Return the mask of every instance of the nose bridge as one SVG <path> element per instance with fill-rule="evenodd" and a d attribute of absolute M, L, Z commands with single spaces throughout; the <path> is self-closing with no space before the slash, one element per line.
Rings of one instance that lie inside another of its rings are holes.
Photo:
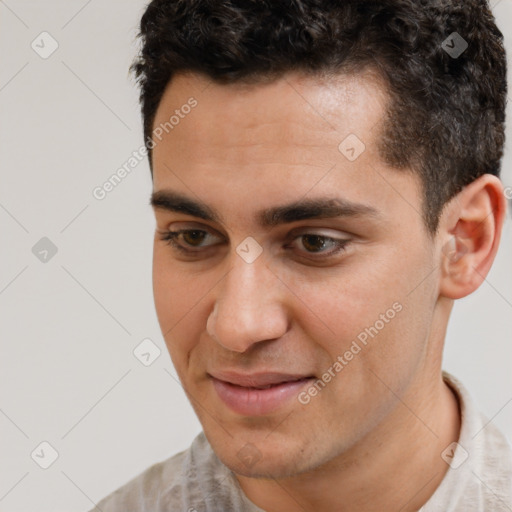
<path fill-rule="evenodd" d="M 258 258 L 250 263 L 234 253 L 230 270 L 222 281 L 215 299 L 214 309 L 208 320 L 208 331 L 219 344 L 232 351 L 243 352 L 250 348 L 253 343 L 281 337 L 286 331 L 288 322 L 286 312 L 282 302 L 282 293 L 279 281 L 273 273 L 267 266 L 264 258 Z"/>

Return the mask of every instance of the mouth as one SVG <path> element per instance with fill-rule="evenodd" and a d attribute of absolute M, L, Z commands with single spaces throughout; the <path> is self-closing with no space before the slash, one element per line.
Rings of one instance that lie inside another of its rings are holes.
<path fill-rule="evenodd" d="M 244 416 L 259 416 L 271 413 L 283 408 L 300 393 L 301 389 L 311 382 L 316 377 L 309 375 L 302 375 L 278 373 L 242 374 L 230 372 L 217 372 L 210 375 L 213 386 L 218 396 L 225 405 L 234 412 Z"/>
<path fill-rule="evenodd" d="M 263 385 L 255 386 L 241 386 L 236 384 L 230 383 L 231 385 L 248 389 L 257 389 L 259 390 L 268 389 L 279 386 L 285 384 L 297 382 L 308 379 L 305 377 L 303 378 L 293 379 L 281 381 L 277 383 Z"/>

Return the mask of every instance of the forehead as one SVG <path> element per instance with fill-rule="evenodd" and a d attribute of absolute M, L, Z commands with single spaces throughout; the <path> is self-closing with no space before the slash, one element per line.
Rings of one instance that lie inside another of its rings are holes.
<path fill-rule="evenodd" d="M 300 162 L 313 163 L 320 155 L 312 150 L 308 159 L 308 148 L 321 147 L 324 152 L 329 148 L 337 159 L 339 143 L 351 134 L 356 134 L 371 151 L 375 137 L 383 121 L 388 100 L 383 83 L 376 74 L 368 71 L 363 74 L 353 75 L 338 75 L 330 79 L 296 74 L 289 74 L 269 83 L 219 85 L 197 74 L 183 74 L 175 76 L 167 87 L 158 107 L 153 128 L 162 127 L 192 96 L 198 102 L 194 110 L 162 137 L 170 143 L 186 138 L 188 146 L 180 148 L 185 152 L 183 156 L 192 159 L 203 154 L 196 151 L 208 145 L 211 158 L 239 157 L 243 163 L 244 158 L 262 158 L 266 155 L 261 146 L 266 146 L 269 157 L 272 150 L 278 148 L 283 160 L 287 163 L 295 161 L 294 154 Z M 159 144 L 153 152 L 158 156 L 163 145 Z M 230 147 L 230 154 L 226 154 L 226 147 Z"/>
<path fill-rule="evenodd" d="M 167 87 L 156 114 L 153 129 L 164 127 L 153 151 L 154 191 L 169 188 L 189 196 L 194 195 L 217 210 L 230 210 L 234 218 L 242 212 L 261 211 L 262 206 L 277 206 L 295 201 L 305 196 L 340 197 L 354 203 L 375 204 L 377 209 L 383 209 L 397 199 L 396 185 L 384 187 L 383 173 L 391 173 L 390 180 L 411 180 L 411 174 L 387 168 L 379 153 L 378 143 L 389 99 L 383 84 L 372 72 L 358 75 L 340 75 L 330 79 L 291 74 L 269 83 L 220 85 L 195 74 L 177 75 Z M 192 98 L 196 103 L 193 109 L 183 108 Z M 173 116 L 180 121 L 170 126 L 169 120 Z"/>

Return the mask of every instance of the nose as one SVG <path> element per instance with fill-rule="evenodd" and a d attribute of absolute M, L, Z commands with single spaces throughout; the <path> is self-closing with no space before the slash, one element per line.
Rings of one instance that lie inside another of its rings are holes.
<path fill-rule="evenodd" d="M 287 332 L 288 326 L 288 316 L 285 305 L 286 297 L 286 287 L 269 267 L 261 257 L 251 263 L 247 263 L 235 253 L 233 257 L 233 264 L 230 270 L 219 285 L 213 309 L 207 321 L 207 331 L 214 340 L 226 349 L 241 353 L 247 351 L 255 344 L 260 342 L 279 338 Z"/>

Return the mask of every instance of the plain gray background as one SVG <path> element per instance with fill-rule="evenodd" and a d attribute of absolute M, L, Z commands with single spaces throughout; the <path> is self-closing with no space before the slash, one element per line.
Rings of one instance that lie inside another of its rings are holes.
<path fill-rule="evenodd" d="M 50 512 L 90 510 L 95 502 L 154 463 L 186 448 L 201 428 L 180 387 L 166 351 L 154 311 L 151 283 L 153 217 L 148 202 L 152 184 L 146 159 L 136 165 L 128 176 L 102 200 L 94 199 L 92 190 L 106 181 L 143 144 L 137 89 L 127 70 L 138 48 L 135 37 L 145 4 L 143 0 L 51 0 L 0 0 L 0 146 L 1 150 L 0 219 L 2 238 L 2 263 L 0 269 L 1 352 L 0 385 L 0 512 Z M 502 246 L 492 271 L 478 292 L 456 304 L 447 337 L 444 368 L 459 377 L 471 391 L 478 405 L 510 439 L 512 433 L 512 223 L 509 214 L 504 230 Z M 506 38 L 510 61 L 512 33 L 512 0 L 493 1 L 493 9 Z M 150 366 L 144 366 L 132 352 L 147 337 L 162 353 Z M 503 174 L 504 184 L 512 187 L 510 128 Z M 47 470 L 39 466 L 51 462 L 53 450 L 40 442 L 48 442 L 59 456 Z"/>

